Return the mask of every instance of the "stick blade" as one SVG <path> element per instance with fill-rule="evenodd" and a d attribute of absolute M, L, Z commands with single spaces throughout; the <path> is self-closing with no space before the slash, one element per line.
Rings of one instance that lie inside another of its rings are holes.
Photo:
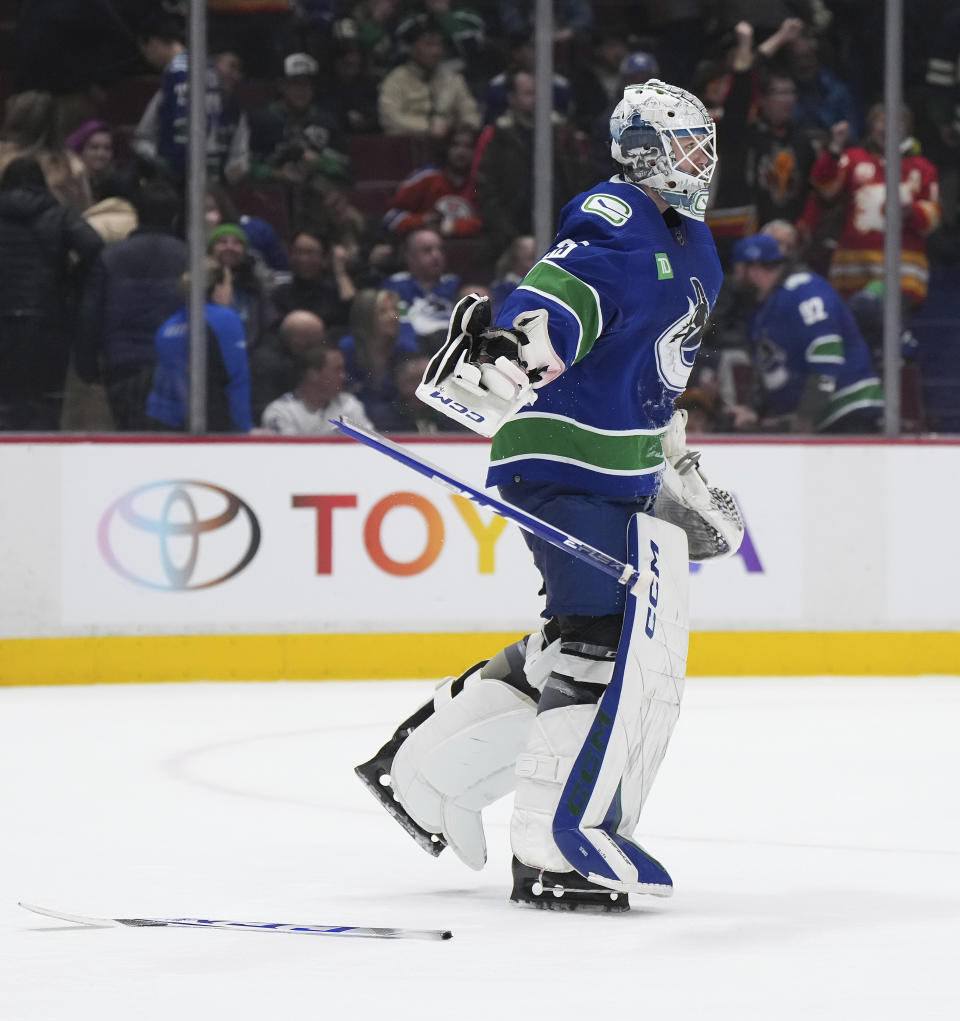
<path fill-rule="evenodd" d="M 112 919 L 78 915 L 62 912 L 23 902 L 18 902 L 18 906 L 26 910 L 39 915 L 90 927 L 105 928 L 118 927 L 121 923 L 117 920 Z"/>

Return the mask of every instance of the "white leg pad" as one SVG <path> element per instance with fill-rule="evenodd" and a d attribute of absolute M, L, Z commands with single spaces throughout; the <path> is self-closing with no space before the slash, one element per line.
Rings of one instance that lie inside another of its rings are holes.
<path fill-rule="evenodd" d="M 569 871 L 571 866 L 562 855 L 553 838 L 553 821 L 559 801 L 574 761 L 584 742 L 596 714 L 597 705 L 587 704 L 554 709 L 538 715 L 533 722 L 525 748 L 516 761 L 517 787 L 511 823 L 511 843 L 514 855 L 524 864 L 558 872 Z M 562 654 L 558 658 L 557 669 L 564 672 L 571 669 Z"/>
<path fill-rule="evenodd" d="M 619 891 L 670 895 L 673 885 L 665 869 L 631 839 L 679 714 L 685 674 L 688 637 L 688 561 L 686 537 L 678 527 L 645 515 L 636 515 L 629 533 L 631 560 L 646 578 L 640 591 L 630 593 L 616 663 L 571 664 L 565 671 L 561 653 L 554 670 L 590 681 L 608 684 L 598 705 L 574 705 L 547 710 L 536 717 L 527 746 L 517 761 L 518 783 L 510 834 L 515 855 L 525 864 L 558 873 L 574 868 L 593 882 Z"/>
<path fill-rule="evenodd" d="M 553 822 L 553 836 L 567 861 L 594 882 L 616 890 L 670 896 L 673 882 L 664 868 L 631 839 L 642 807 L 663 758 L 680 710 L 688 645 L 688 553 L 685 533 L 675 526 L 642 514 L 633 518 L 628 535 L 631 562 L 640 569 L 649 568 L 642 589 L 628 596 L 624 627 L 617 656 L 617 667 L 598 707 L 596 719 L 572 769 Z"/>
<path fill-rule="evenodd" d="M 486 862 L 486 846 L 481 817 L 482 809 L 510 792 L 515 785 L 514 764 L 536 712 L 533 700 L 513 686 L 494 678 L 483 678 L 479 671 L 468 678 L 462 690 L 452 696 L 448 682 L 441 685 L 435 698 L 435 713 L 409 735 L 398 751 L 391 766 L 391 783 L 398 801 L 421 827 L 431 832 L 442 833 L 455 853 L 471 868 L 480 870 Z M 534 652 L 542 654 L 540 643 L 531 641 Z"/>

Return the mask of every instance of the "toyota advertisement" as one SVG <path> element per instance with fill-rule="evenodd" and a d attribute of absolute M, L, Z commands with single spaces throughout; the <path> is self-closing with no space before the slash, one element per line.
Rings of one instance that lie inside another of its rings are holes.
<path fill-rule="evenodd" d="M 135 443 L 0 445 L 7 491 L 0 507 L 0 546 L 6 579 L 0 590 L 0 637 L 213 634 L 523 632 L 540 615 L 539 579 L 517 527 L 365 447 L 347 443 Z M 904 474 L 919 472 L 938 486 L 937 500 L 953 507 L 960 493 L 959 473 L 935 468 L 957 458 L 958 447 L 710 444 L 702 463 L 711 480 L 735 493 L 748 531 L 737 557 L 691 567 L 691 624 L 696 631 L 949 630 L 960 616 L 960 594 L 931 581 L 941 557 L 936 530 L 918 530 L 901 497 Z M 486 443 L 418 443 L 417 452 L 466 480 L 482 485 L 487 454 Z"/>
<path fill-rule="evenodd" d="M 115 448 L 105 453 L 94 446 L 80 450 L 63 465 L 63 486 L 74 495 L 62 521 L 63 553 L 62 614 L 67 627 L 150 627 L 164 631 L 207 632 L 238 627 L 245 631 L 516 630 L 539 614 L 539 580 L 519 533 L 497 516 L 353 445 L 188 445 Z M 481 477 L 486 447 L 466 444 L 455 458 L 466 472 Z"/>
<path fill-rule="evenodd" d="M 145 628 L 194 632 L 233 626 L 245 630 L 374 631 L 523 631 L 540 615 L 539 579 L 517 527 L 376 453 L 354 445 L 205 446 L 186 444 L 77 449 L 63 464 L 63 488 L 73 496 L 63 515 L 62 621 L 69 627 Z M 765 568 L 761 539 L 751 532 L 739 556 L 728 564 L 694 565 L 695 579 L 706 593 L 711 587 L 710 575 L 751 579 L 763 589 Z M 483 482 L 487 450 L 483 443 L 420 446 L 429 458 L 467 479 Z M 763 607 L 768 621 L 797 610 L 783 599 Z"/>

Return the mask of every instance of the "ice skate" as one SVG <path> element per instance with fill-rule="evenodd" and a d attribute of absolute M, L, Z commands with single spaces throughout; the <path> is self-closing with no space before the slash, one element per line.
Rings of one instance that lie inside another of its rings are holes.
<path fill-rule="evenodd" d="M 437 857 L 445 847 L 446 842 L 442 835 L 428 832 L 411 817 L 395 798 L 390 778 L 390 771 L 394 757 L 401 744 L 421 720 L 418 716 L 430 714 L 422 710 L 399 727 L 392 738 L 369 760 L 355 767 L 354 772 L 382 805 L 424 850 Z"/>
<path fill-rule="evenodd" d="M 563 873 L 551 872 L 525 865 L 514 856 L 512 861 L 513 887 L 509 899 L 516 903 L 529 904 L 537 908 L 552 910 L 606 912 L 624 912 L 630 909 L 628 894 L 603 888 L 591 882 L 573 870 Z"/>

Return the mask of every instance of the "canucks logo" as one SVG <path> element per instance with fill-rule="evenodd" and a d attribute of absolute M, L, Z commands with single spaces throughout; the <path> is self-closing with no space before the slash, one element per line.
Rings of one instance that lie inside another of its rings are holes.
<path fill-rule="evenodd" d="M 593 193 L 581 205 L 581 210 L 600 216 L 616 227 L 621 227 L 631 218 L 633 210 L 629 204 L 617 196 L 604 193 Z"/>
<path fill-rule="evenodd" d="M 658 338 L 655 344 L 657 368 L 661 379 L 667 387 L 678 392 L 684 390 L 701 343 L 702 334 L 710 309 L 704 288 L 698 278 L 692 276 L 690 280 L 694 294 L 693 298 L 687 296 L 688 310 L 667 327 Z"/>

